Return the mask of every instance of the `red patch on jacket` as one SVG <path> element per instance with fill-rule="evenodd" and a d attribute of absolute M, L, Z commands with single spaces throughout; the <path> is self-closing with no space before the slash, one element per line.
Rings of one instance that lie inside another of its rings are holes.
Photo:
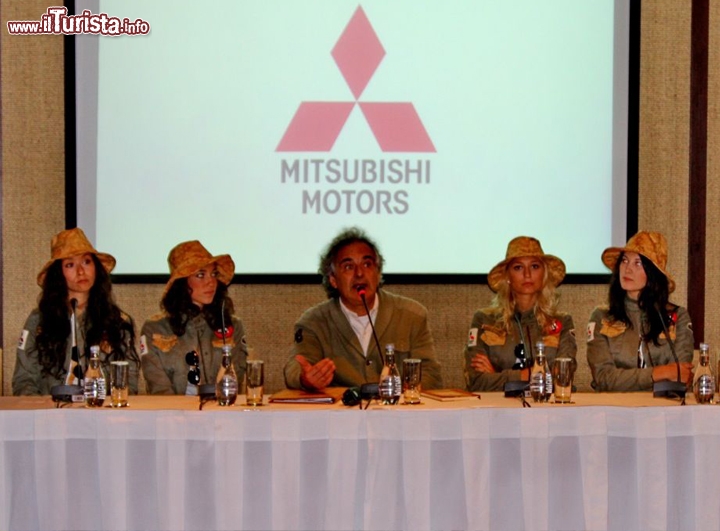
<path fill-rule="evenodd" d="M 546 334 L 549 335 L 558 335 L 561 333 L 562 329 L 562 324 L 560 320 L 558 319 L 553 319 L 552 321 L 546 329 Z"/>
<path fill-rule="evenodd" d="M 225 338 L 232 337 L 234 330 L 233 326 L 232 325 L 225 327 Z M 214 333 L 218 339 L 223 339 L 223 331 L 222 329 L 218 329 L 214 331 Z"/>

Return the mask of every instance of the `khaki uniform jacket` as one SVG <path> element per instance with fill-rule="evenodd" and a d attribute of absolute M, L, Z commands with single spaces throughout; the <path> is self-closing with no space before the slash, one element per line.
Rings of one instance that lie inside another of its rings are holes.
<path fill-rule="evenodd" d="M 36 343 L 40 319 L 39 309 L 35 309 L 29 315 L 18 343 L 16 363 L 12 381 L 13 395 L 49 395 L 52 387 L 56 385 L 63 385 L 71 362 L 72 350 L 71 338 L 67 340 L 64 369 L 60 379 L 42 372 L 42 368 L 38 360 L 38 354 Z M 83 367 L 87 367 L 87 351 L 85 341 L 86 329 L 85 325 L 84 314 L 79 314 L 78 319 L 76 340 L 81 363 Z M 129 359 L 129 380 L 131 393 L 138 394 L 138 384 L 139 368 L 137 363 Z M 100 356 L 106 379 L 109 378 L 109 365 L 108 354 L 101 344 L 101 351 Z M 122 313 L 123 320 L 132 324 L 132 320 L 127 314 Z M 130 339 L 128 335 L 124 342 L 130 350 Z M 110 385 L 108 380 L 107 389 Z"/>
<path fill-rule="evenodd" d="M 509 381 L 520 381 L 522 371 L 511 369 L 516 362 L 515 347 L 522 341 L 517 325 L 513 326 L 511 334 L 498 326 L 499 312 L 494 308 L 485 308 L 475 313 L 468 336 L 467 344 L 464 351 L 466 384 L 469 391 L 502 391 L 505 383 Z M 533 311 L 529 311 L 518 314 L 524 338 L 527 367 L 531 367 L 536 343 L 541 339 L 545 344 L 545 350 L 549 367 L 556 357 L 576 358 L 577 347 L 572 316 L 565 314 L 558 315 L 548 330 L 541 330 Z M 478 372 L 471 367 L 472 358 L 480 352 L 487 355 L 496 373 Z"/>
<path fill-rule="evenodd" d="M 366 359 L 358 339 L 341 309 L 339 299 L 330 299 L 306 311 L 295 325 L 295 342 L 291 350 L 291 356 L 284 369 L 286 387 L 294 389 L 302 388 L 300 381 L 301 369 L 294 356 L 301 353 L 312 365 L 324 358 L 331 358 L 335 364 L 336 370 L 330 386 L 349 387 L 378 382 L 383 365 L 373 338 L 370 342 Z M 379 289 L 379 307 L 374 325 L 382 349 L 389 343 L 394 343 L 398 370 L 402 373 L 402 360 L 409 358 L 422 359 L 422 385 L 424 389 L 442 388 L 441 368 L 435 357 L 434 341 L 427 322 L 427 311 L 419 302 Z"/>
<path fill-rule="evenodd" d="M 652 367 L 674 363 L 673 353 L 663 332 L 658 339 L 659 346 L 647 341 L 643 347 L 647 368 L 638 368 L 638 348 L 640 344 L 640 331 L 646 320 L 645 314 L 639 307 L 637 302 L 627 298 L 625 304 L 627 313 L 632 323 L 632 327 L 628 327 L 623 323 L 609 320 L 607 307 L 599 307 L 594 310 L 590 318 L 587 333 L 587 357 L 593 377 L 593 387 L 598 391 L 639 391 L 652 389 Z M 691 320 L 688 313 L 683 307 L 679 307 L 668 314 L 675 316 L 675 324 L 668 327 L 668 332 L 673 341 L 679 361 L 692 362 L 694 342 Z"/>
<path fill-rule="evenodd" d="M 188 384 L 188 373 L 191 367 L 186 363 L 186 353 L 196 350 L 200 359 L 200 385 L 215 382 L 218 371 L 221 366 L 223 341 L 220 333 L 212 330 L 201 313 L 187 322 L 185 333 L 179 337 L 173 333 L 167 314 L 161 313 L 149 319 L 143 326 L 140 337 L 142 370 L 146 381 L 148 394 L 185 395 Z M 232 359 L 240 386 L 244 378 L 248 353 L 243 323 L 233 315 L 232 320 L 233 333 L 224 339 L 232 348 Z"/>

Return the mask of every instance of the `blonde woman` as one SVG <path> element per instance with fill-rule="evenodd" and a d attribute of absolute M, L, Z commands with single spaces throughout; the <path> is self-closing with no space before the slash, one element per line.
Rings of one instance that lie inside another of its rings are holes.
<path fill-rule="evenodd" d="M 521 236 L 511 240 L 508 246 L 505 259 L 496 265 L 488 275 L 488 286 L 496 294 L 490 307 L 477 311 L 473 318 L 465 351 L 465 374 L 468 391 L 501 391 L 506 383 L 512 381 L 528 381 L 536 343 L 542 340 L 545 344 L 549 364 L 557 357 L 576 357 L 577 348 L 572 317 L 557 311 L 557 299 L 555 289 L 565 277 L 565 265 L 559 258 L 544 253 L 539 241 L 533 237 Z"/>

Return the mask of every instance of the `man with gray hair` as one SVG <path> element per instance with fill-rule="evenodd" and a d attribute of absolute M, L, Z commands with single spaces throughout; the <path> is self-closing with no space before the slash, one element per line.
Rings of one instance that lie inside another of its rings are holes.
<path fill-rule="evenodd" d="M 352 228 L 343 231 L 331 242 L 322 256 L 319 269 L 329 300 L 307 310 L 296 323 L 292 354 L 284 369 L 287 388 L 317 390 L 331 386 L 350 387 L 378 381 L 382 367 L 382 357 L 374 340 L 370 319 L 373 321 L 381 348 L 394 343 L 397 364 L 400 368 L 404 359 L 417 358 L 422 360 L 422 385 L 425 390 L 442 387 L 441 368 L 435 357 L 434 341 L 427 322 L 427 310 L 418 302 L 381 289 L 383 260 L 376 244 L 360 229 Z"/>

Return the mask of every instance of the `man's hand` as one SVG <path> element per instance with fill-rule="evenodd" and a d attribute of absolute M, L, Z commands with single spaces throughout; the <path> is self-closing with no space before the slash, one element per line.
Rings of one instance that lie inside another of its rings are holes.
<path fill-rule="evenodd" d="M 334 362 L 328 358 L 324 358 L 314 365 L 309 362 L 301 355 L 296 355 L 295 358 L 301 368 L 301 373 L 300 380 L 302 385 L 306 388 L 320 390 L 325 388 L 331 383 L 334 376 L 335 368 Z"/>

